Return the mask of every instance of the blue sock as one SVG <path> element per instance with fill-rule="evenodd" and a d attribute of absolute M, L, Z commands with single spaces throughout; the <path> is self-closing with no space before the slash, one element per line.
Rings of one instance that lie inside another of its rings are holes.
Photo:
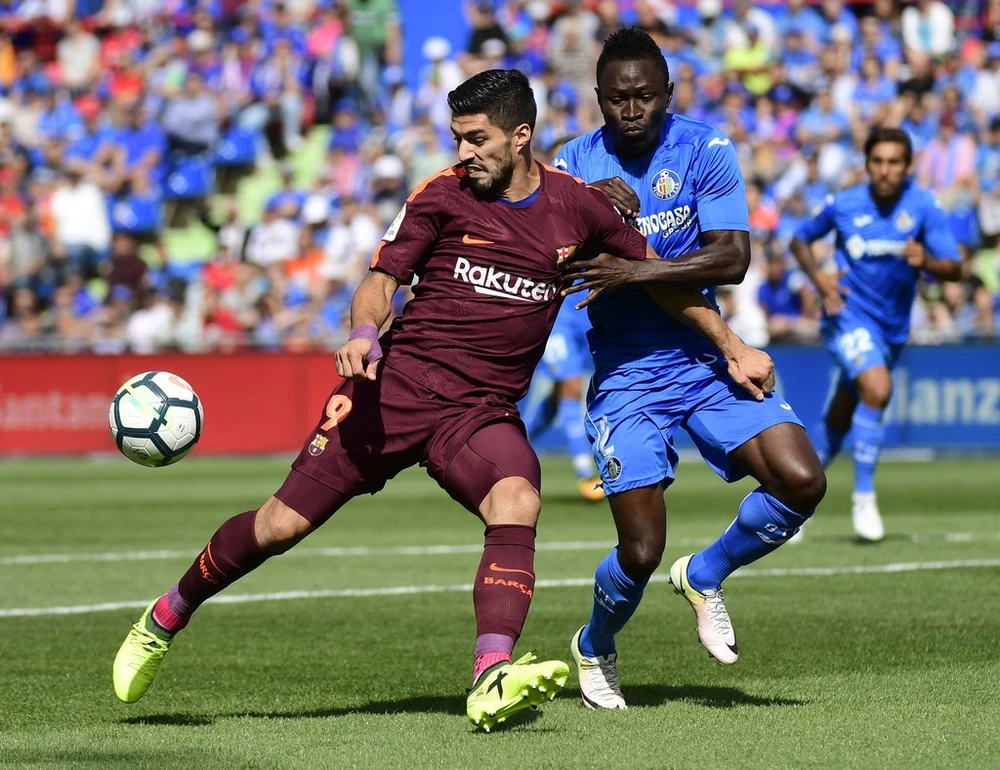
<path fill-rule="evenodd" d="M 880 450 L 884 435 L 883 412 L 859 402 L 855 410 L 852 421 L 852 429 L 854 437 L 855 492 L 864 493 L 874 492 L 874 476 Z"/>
<path fill-rule="evenodd" d="M 590 444 L 587 438 L 585 430 L 582 406 L 579 400 L 574 398 L 560 398 L 558 405 L 558 415 L 567 444 L 578 478 L 590 478 L 595 475 Z"/>
<path fill-rule="evenodd" d="M 739 508 L 737 518 L 714 544 L 693 556 L 688 568 L 688 580 L 695 589 L 702 591 L 719 589 L 724 580 L 737 569 L 761 558 L 774 550 L 794 535 L 812 514 L 795 512 L 764 491 L 759 487 L 744 499 Z"/>
<path fill-rule="evenodd" d="M 830 428 L 825 419 L 820 419 L 809 433 L 809 437 L 825 469 L 840 451 L 846 433 Z"/>
<path fill-rule="evenodd" d="M 622 571 L 615 548 L 598 566 L 595 575 L 594 595 L 595 599 L 591 619 L 580 636 L 580 649 L 585 657 L 605 656 L 615 652 L 615 635 L 624 627 L 639 605 L 646 583 L 637 584 Z"/>
<path fill-rule="evenodd" d="M 547 397 L 529 405 L 524 411 L 522 418 L 529 440 L 535 440 L 552 422 L 556 413 L 555 404 L 552 398 Z"/>

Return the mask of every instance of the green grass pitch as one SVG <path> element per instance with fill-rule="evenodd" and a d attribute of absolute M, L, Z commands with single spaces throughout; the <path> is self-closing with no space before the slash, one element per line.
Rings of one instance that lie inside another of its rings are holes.
<path fill-rule="evenodd" d="M 248 601 L 207 604 L 176 643 L 147 697 L 130 707 L 116 701 L 109 682 L 113 655 L 144 602 L 170 587 L 223 518 L 258 505 L 282 480 L 287 464 L 277 460 L 210 460 L 194 456 L 174 467 L 151 471 L 125 462 L 4 461 L 0 474 L 0 766 L 123 768 L 645 768 L 994 768 L 1000 761 L 1000 474 L 994 461 L 951 460 L 932 464 L 883 464 L 877 480 L 889 537 L 878 546 L 853 543 L 849 522 L 850 463 L 831 468 L 829 494 L 800 545 L 788 545 L 727 583 L 727 601 L 741 642 L 741 661 L 731 669 L 714 665 L 697 642 L 693 614 L 662 580 L 672 560 L 709 542 L 729 523 L 750 482 L 727 486 L 699 463 L 686 462 L 667 498 L 670 520 L 668 554 L 637 615 L 619 638 L 620 668 L 629 712 L 596 714 L 580 707 L 574 674 L 561 697 L 507 729 L 488 735 L 473 733 L 463 715 L 475 626 L 469 585 L 478 563 L 483 528 L 418 471 L 407 472 L 376 497 L 358 500 L 292 553 L 273 560 L 224 594 Z M 555 459 L 544 462 L 545 490 L 536 567 L 540 582 L 519 649 L 568 660 L 569 637 L 589 616 L 592 571 L 614 539 L 607 506 L 579 503 L 568 463 Z M 70 614 L 27 614 L 55 607 L 84 609 Z"/>

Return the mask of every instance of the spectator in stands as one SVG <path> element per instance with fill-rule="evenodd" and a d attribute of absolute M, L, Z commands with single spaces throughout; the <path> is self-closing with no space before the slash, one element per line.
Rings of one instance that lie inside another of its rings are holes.
<path fill-rule="evenodd" d="M 161 125 L 166 134 L 168 151 L 183 156 L 200 155 L 214 149 L 219 140 L 221 111 L 216 98 L 205 89 L 202 74 L 193 70 L 187 73 L 182 91 L 168 101 L 161 118 Z"/>
<path fill-rule="evenodd" d="M 938 0 L 917 0 L 914 4 L 904 9 L 901 16 L 903 41 L 909 52 L 931 57 L 941 57 L 955 47 L 955 21 L 953 12 L 945 3 Z"/>
<path fill-rule="evenodd" d="M 14 289 L 8 318 L 0 325 L 0 350 L 28 350 L 42 347 L 44 331 L 40 305 L 36 295 L 30 288 L 22 287 Z"/>
<path fill-rule="evenodd" d="M 983 233 L 989 240 L 1000 234 L 1000 114 L 992 119 L 979 148 L 976 165 L 976 176 L 980 187 L 979 222 Z"/>
<path fill-rule="evenodd" d="M 833 39 L 834 30 L 839 27 L 846 28 L 849 33 L 851 40 L 856 40 L 858 36 L 858 26 L 856 17 L 846 8 L 843 0 L 822 0 L 819 16 L 820 18 L 819 43 L 824 44 L 830 43 Z"/>
<path fill-rule="evenodd" d="M 766 263 L 766 281 L 761 284 L 758 295 L 758 301 L 767 318 L 769 336 L 771 341 L 803 340 L 815 337 L 818 328 L 815 313 L 816 304 L 808 286 L 808 281 L 799 273 L 791 273 L 787 270 L 785 261 L 781 254 L 772 252 Z"/>
<path fill-rule="evenodd" d="M 285 162 L 280 165 L 281 189 L 274 193 L 267 201 L 266 207 L 275 210 L 279 217 L 290 220 L 298 220 L 301 210 L 306 198 L 306 192 L 297 188 L 295 170 L 291 163 Z"/>
<path fill-rule="evenodd" d="M 949 112 L 941 115 L 938 120 L 938 131 L 924 149 L 917 170 L 918 183 L 934 191 L 943 207 L 949 214 L 949 221 L 960 245 L 966 248 L 974 245 L 978 239 L 978 225 L 976 220 L 975 201 L 978 195 L 979 185 L 976 179 L 977 149 L 970 135 L 958 132 L 956 114 Z"/>
<path fill-rule="evenodd" d="M 380 69 L 388 64 L 402 64 L 402 45 L 398 3 L 397 0 L 344 0 L 348 9 L 349 33 L 357 45 L 360 58 L 360 84 L 363 94 L 376 94 L 378 87 Z"/>
<path fill-rule="evenodd" d="M 150 286 L 141 295 L 141 306 L 129 317 L 126 327 L 126 335 L 128 346 L 131 352 L 142 355 L 147 355 L 170 347 L 174 338 L 173 327 L 178 317 L 169 299 L 154 287 Z"/>
<path fill-rule="evenodd" d="M 87 164 L 79 159 L 71 159 L 66 163 L 65 177 L 52 195 L 51 210 L 55 227 L 55 246 L 65 253 L 71 272 L 86 275 L 94 270 L 107 253 L 111 238 L 111 232 L 106 198 L 98 185 L 86 178 Z"/>
<path fill-rule="evenodd" d="M 277 204 L 271 203 L 265 207 L 260 221 L 249 230 L 244 252 L 247 261 L 265 268 L 292 259 L 297 255 L 299 242 L 298 228 L 293 221 L 280 215 Z"/>
<path fill-rule="evenodd" d="M 63 83 L 75 95 L 83 95 L 97 80 L 99 75 L 100 43 L 97 37 L 85 30 L 79 19 L 73 18 L 68 21 L 64 38 L 57 44 L 57 58 Z"/>
<path fill-rule="evenodd" d="M 258 62 L 252 71 L 250 86 L 254 102 L 240 114 L 240 123 L 251 130 L 264 131 L 272 157 L 280 161 L 286 158 L 290 150 L 296 150 L 301 144 L 301 118 L 303 106 L 302 90 L 306 80 L 307 72 L 303 63 L 287 38 L 279 38 L 275 41 L 273 52 Z"/>
<path fill-rule="evenodd" d="M 730 16 L 725 25 L 725 49 L 734 49 L 750 50 L 759 45 L 765 53 L 778 49 L 777 26 L 773 15 L 762 8 L 755 8 L 749 0 L 734 0 Z M 755 40 L 750 39 L 753 33 Z"/>
<path fill-rule="evenodd" d="M 502 43 L 505 50 L 509 45 L 509 39 L 507 33 L 497 19 L 495 6 L 493 0 L 466 0 L 464 8 L 469 29 L 469 35 L 466 51 L 467 55 L 473 59 L 483 56 L 484 45 L 491 40 L 496 40 Z"/>
<path fill-rule="evenodd" d="M 96 353 L 110 355 L 118 355 L 128 350 L 128 323 L 135 309 L 135 293 L 126 286 L 121 285 L 110 287 L 107 305 L 97 313 L 92 331 L 92 350 Z"/>
<path fill-rule="evenodd" d="M 998 327 L 993 295 L 987 287 L 978 281 L 971 290 L 971 303 L 961 310 L 958 320 L 959 329 L 965 339 L 976 340 L 994 340 L 998 334 Z"/>
<path fill-rule="evenodd" d="M 883 72 L 882 63 L 873 52 L 865 56 L 860 67 L 860 79 L 855 81 L 850 100 L 852 107 L 850 114 L 851 120 L 869 125 L 882 122 L 886 116 L 895 94 L 895 86 Z"/>
<path fill-rule="evenodd" d="M 3 247 L 0 253 L 0 288 L 6 282 L 15 287 L 27 287 L 43 299 L 48 299 L 54 288 L 54 284 L 46 274 L 49 252 L 48 242 L 40 231 L 38 218 L 34 208 L 28 208 L 13 215 L 10 221 L 11 230 L 8 238 L 0 241 Z"/>
<path fill-rule="evenodd" d="M 108 142 L 111 146 L 111 169 L 109 174 L 110 184 L 116 188 L 125 183 L 130 175 L 139 174 L 147 174 L 151 181 L 160 179 L 167 146 L 166 137 L 161 127 L 153 121 L 147 118 L 143 104 L 139 99 L 130 99 L 118 103 L 118 125 L 109 131 Z"/>
<path fill-rule="evenodd" d="M 817 12 L 804 0 L 788 0 L 784 13 L 778 17 L 778 31 L 785 44 L 793 32 L 803 37 L 805 49 L 816 50 L 819 45 L 819 41 L 824 32 L 824 25 Z"/>
<path fill-rule="evenodd" d="M 126 233 L 121 232 L 115 234 L 112 241 L 111 256 L 110 262 L 107 266 L 105 276 L 107 284 L 113 288 L 117 286 L 125 286 L 134 294 L 139 294 L 147 285 L 148 268 L 144 260 L 139 257 L 137 251 L 137 245 L 134 239 Z"/>

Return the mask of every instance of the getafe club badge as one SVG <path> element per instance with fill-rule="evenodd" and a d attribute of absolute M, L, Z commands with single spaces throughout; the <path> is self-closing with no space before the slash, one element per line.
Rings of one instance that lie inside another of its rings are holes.
<path fill-rule="evenodd" d="M 894 222 L 896 229 L 900 232 L 908 232 L 914 227 L 915 222 L 912 216 L 907 211 L 903 210 L 896 215 Z"/>
<path fill-rule="evenodd" d="M 328 438 L 316 433 L 315 437 L 308 447 L 309 454 L 313 456 L 317 456 L 323 453 L 328 442 Z"/>
<path fill-rule="evenodd" d="M 681 181 L 678 175 L 670 169 L 663 169 L 656 174 L 651 183 L 652 191 L 655 196 L 661 200 L 669 200 L 675 198 L 679 193 L 681 186 Z"/>
<path fill-rule="evenodd" d="M 609 477 L 612 481 L 616 480 L 620 477 L 622 470 L 622 465 L 620 460 L 616 456 L 611 456 L 608 460 L 608 464 L 607 468 Z"/>
<path fill-rule="evenodd" d="M 573 257 L 577 248 L 576 244 L 575 245 L 564 246 L 557 249 L 557 265 L 559 265 Z"/>

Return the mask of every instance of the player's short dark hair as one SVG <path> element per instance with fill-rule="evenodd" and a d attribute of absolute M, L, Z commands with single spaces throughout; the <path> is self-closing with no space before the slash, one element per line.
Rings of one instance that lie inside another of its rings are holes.
<path fill-rule="evenodd" d="M 913 157 L 913 148 L 912 141 L 908 133 L 901 128 L 876 126 L 869 134 L 864 146 L 865 161 L 869 159 L 875 146 L 882 143 L 895 143 L 904 147 L 905 162 L 909 165 Z"/>
<path fill-rule="evenodd" d="M 664 87 L 670 82 L 669 69 L 664 55 L 652 37 L 645 31 L 637 27 L 622 27 L 610 35 L 605 42 L 597 63 L 596 76 L 599 85 L 602 74 L 610 63 L 622 61 L 651 61 L 662 72 Z"/>
<path fill-rule="evenodd" d="M 534 133 L 537 110 L 534 94 L 526 76 L 518 70 L 491 69 L 474 75 L 449 93 L 448 104 L 454 116 L 485 114 L 493 124 L 509 135 L 520 125 L 527 123 Z"/>

